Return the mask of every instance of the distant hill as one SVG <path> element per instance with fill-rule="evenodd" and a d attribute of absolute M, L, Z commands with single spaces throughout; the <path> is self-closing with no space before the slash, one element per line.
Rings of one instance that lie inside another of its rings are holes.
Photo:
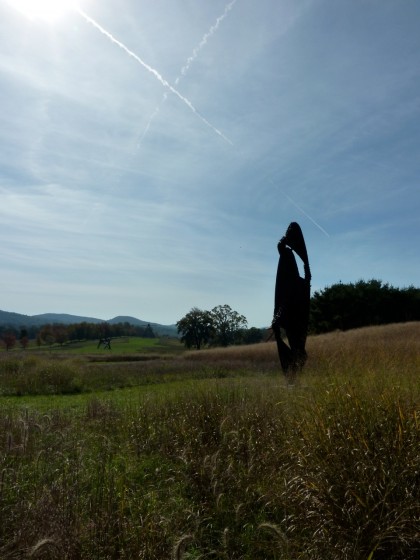
<path fill-rule="evenodd" d="M 118 316 L 106 322 L 111 324 L 124 323 L 128 323 L 135 326 L 147 326 L 149 323 L 153 330 L 156 334 L 172 336 L 178 336 L 178 333 L 176 325 L 163 325 L 156 323 L 139 319 L 129 316 Z"/>
<path fill-rule="evenodd" d="M 128 316 L 118 316 L 112 319 L 105 321 L 101 319 L 67 314 L 47 313 L 32 316 L 10 312 L 0 310 L 0 326 L 4 326 L 18 328 L 24 327 L 41 326 L 47 324 L 64 324 L 66 325 L 85 322 L 96 324 L 106 322 L 113 324 L 122 323 L 128 323 L 137 326 L 146 326 L 150 324 L 156 334 L 160 335 L 177 336 L 177 330 L 176 325 L 163 325 L 156 323 L 142 320 Z"/>
<path fill-rule="evenodd" d="M 76 316 L 68 314 L 45 313 L 29 317 L 29 319 L 34 319 L 37 323 L 35 324 L 45 324 L 49 323 L 56 324 L 71 324 L 85 322 L 97 324 L 105 321 L 96 318 L 80 316 Z"/>
<path fill-rule="evenodd" d="M 152 323 L 129 316 L 118 316 L 108 321 L 107 322 L 111 324 L 124 323 L 128 323 L 132 325 L 139 326 L 146 326 L 150 323 L 152 326 Z"/>

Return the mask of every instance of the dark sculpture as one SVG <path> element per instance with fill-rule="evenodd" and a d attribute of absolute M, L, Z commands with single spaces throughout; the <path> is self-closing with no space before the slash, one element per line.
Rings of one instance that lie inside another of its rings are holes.
<path fill-rule="evenodd" d="M 102 337 L 104 338 L 100 338 L 98 342 L 97 348 L 100 348 L 101 344 L 104 347 L 102 348 L 111 350 L 111 338 L 109 337 Z"/>
<path fill-rule="evenodd" d="M 279 259 L 275 290 L 275 303 L 272 327 L 276 339 L 278 352 L 282 369 L 288 378 L 292 379 L 298 370 L 302 368 L 306 361 L 307 354 L 305 349 L 309 318 L 310 296 L 310 285 L 311 275 L 305 242 L 300 226 L 295 222 L 291 222 L 284 237 L 278 242 Z M 304 279 L 300 276 L 297 264 L 295 259 L 294 252 L 302 259 L 304 266 Z M 282 339 L 282 328 L 287 336 L 289 345 Z"/>

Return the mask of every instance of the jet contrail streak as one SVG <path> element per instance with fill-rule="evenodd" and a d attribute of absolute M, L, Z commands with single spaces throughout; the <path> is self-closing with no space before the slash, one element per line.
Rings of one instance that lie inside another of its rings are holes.
<path fill-rule="evenodd" d="M 281 191 L 286 198 L 303 214 L 321 231 L 328 237 L 330 237 L 329 233 L 321 226 L 306 212 L 288 195 L 283 191 Z"/>
<path fill-rule="evenodd" d="M 188 58 L 186 64 L 181 68 L 181 73 L 184 77 L 192 63 L 194 62 L 202 48 L 206 45 L 208 40 L 217 30 L 221 22 L 225 19 L 229 12 L 233 7 L 237 0 L 233 0 L 226 5 L 223 14 L 219 16 L 216 20 L 215 24 L 211 26 L 209 30 L 202 38 L 198 46 L 193 49 L 192 55 Z M 180 80 L 180 76 L 178 76 L 175 81 L 175 84 L 178 84 Z"/>
<path fill-rule="evenodd" d="M 328 237 L 330 237 L 330 234 L 321 226 L 306 212 L 288 195 L 283 191 L 281 189 L 280 191 L 297 209 L 316 226 L 322 232 Z M 269 179 L 270 183 L 276 186 L 273 180 Z"/>
<path fill-rule="evenodd" d="M 131 57 L 133 58 L 149 72 L 155 76 L 162 85 L 168 89 L 189 107 L 191 111 L 199 117 L 201 121 L 227 142 L 232 145 L 232 141 L 228 138 L 219 130 L 215 127 L 206 119 L 202 116 L 188 99 L 181 94 L 162 77 L 161 74 L 145 62 L 137 55 L 94 20 L 78 7 L 77 12 L 89 23 L 109 39 L 113 43 L 119 47 Z"/>
<path fill-rule="evenodd" d="M 154 119 L 158 114 L 160 110 L 160 106 L 157 106 L 156 108 L 149 118 L 145 128 L 143 132 L 138 140 L 137 145 L 137 147 L 140 147 L 140 145 L 146 135 L 147 134 Z M 167 96 L 166 92 L 164 95 Z"/>
<path fill-rule="evenodd" d="M 227 4 L 222 15 L 217 18 L 215 24 L 210 27 L 209 31 L 206 32 L 202 38 L 198 46 L 193 49 L 193 54 L 187 60 L 186 64 L 181 69 L 181 74 L 175 80 L 175 85 L 178 85 L 181 77 L 186 75 L 192 63 L 194 62 L 202 48 L 206 45 L 208 40 L 217 30 L 220 24 L 225 18 L 233 7 L 237 0 L 233 0 L 228 4 Z M 149 130 L 152 122 L 159 112 L 160 106 L 167 100 L 167 94 L 165 93 L 160 103 L 150 117 L 142 134 L 138 142 L 138 146 L 139 146 Z M 229 139 L 229 144 L 233 144 Z"/>
<path fill-rule="evenodd" d="M 330 237 L 330 234 L 321 226 L 308 214 L 293 200 L 290 196 L 283 192 L 284 196 L 302 213 L 317 227 L 328 237 Z"/>

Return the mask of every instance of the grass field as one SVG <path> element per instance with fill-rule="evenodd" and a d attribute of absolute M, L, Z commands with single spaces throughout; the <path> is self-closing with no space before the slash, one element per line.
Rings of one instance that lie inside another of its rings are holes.
<path fill-rule="evenodd" d="M 102 346 L 98 348 L 98 340 L 86 341 L 71 341 L 61 345 L 56 343 L 49 346 L 43 345 L 38 347 L 33 340 L 25 351 L 25 353 L 58 354 L 65 352 L 67 354 L 85 355 L 90 354 L 105 358 L 113 354 L 122 355 L 129 354 L 134 355 L 140 353 L 169 354 L 179 353 L 183 351 L 183 347 L 179 340 L 172 338 L 151 338 L 129 337 L 119 337 L 111 339 L 111 351 Z M 0 354 L 5 353 L 9 355 L 24 352 L 17 345 L 15 348 L 7 352 L 4 347 L 0 348 Z"/>
<path fill-rule="evenodd" d="M 179 348 L 142 347 L 138 341 L 121 342 L 130 352 L 113 345 L 112 351 L 69 348 L 47 352 L 2 352 L 0 363 L 0 558 L 84 559 L 198 559 L 209 558 L 255 560 L 283 559 L 414 560 L 420 556 L 420 323 L 409 323 L 326 334 L 308 338 L 308 363 L 293 386 L 288 386 L 280 372 L 274 343 L 182 353 Z"/>

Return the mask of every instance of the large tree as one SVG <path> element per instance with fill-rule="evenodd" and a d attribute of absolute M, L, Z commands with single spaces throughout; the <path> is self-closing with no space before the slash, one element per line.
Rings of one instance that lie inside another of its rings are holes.
<path fill-rule="evenodd" d="M 212 337 L 214 331 L 212 314 L 208 311 L 204 311 L 195 307 L 180 320 L 176 323 L 179 335 L 181 333 L 181 340 L 187 348 L 195 348 L 199 349 L 204 345 L 208 343 Z"/>
<path fill-rule="evenodd" d="M 238 342 L 242 331 L 247 327 L 247 322 L 246 317 L 233 310 L 232 310 L 230 306 L 225 304 L 214 307 L 211 311 L 211 315 L 215 332 L 213 341 L 216 345 L 225 346 Z"/>

